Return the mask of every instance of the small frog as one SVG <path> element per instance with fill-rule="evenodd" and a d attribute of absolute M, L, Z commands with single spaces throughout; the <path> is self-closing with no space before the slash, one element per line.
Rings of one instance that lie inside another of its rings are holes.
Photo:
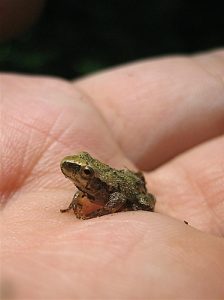
<path fill-rule="evenodd" d="M 63 174 L 73 182 L 78 189 L 73 198 L 73 199 L 68 208 L 60 210 L 62 212 L 66 212 L 72 209 L 74 212 L 77 218 L 87 219 L 112 213 L 127 210 L 142 210 L 153 211 L 156 201 L 154 196 L 147 192 L 145 178 L 141 172 L 133 172 L 127 169 L 122 170 L 118 170 L 111 167 L 90 156 L 87 152 L 82 152 L 73 156 L 66 156 L 61 162 L 61 170 Z M 80 200 L 84 197 L 87 197 L 90 202 L 100 205 L 102 207 L 86 215 L 82 214 L 82 205 Z"/>

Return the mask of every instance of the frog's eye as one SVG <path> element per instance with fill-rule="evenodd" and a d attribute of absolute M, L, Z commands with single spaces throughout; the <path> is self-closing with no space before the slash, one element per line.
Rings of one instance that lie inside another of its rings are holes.
<path fill-rule="evenodd" d="M 87 178 L 91 177 L 94 173 L 94 171 L 91 167 L 87 166 L 86 166 L 82 168 L 82 176 Z"/>

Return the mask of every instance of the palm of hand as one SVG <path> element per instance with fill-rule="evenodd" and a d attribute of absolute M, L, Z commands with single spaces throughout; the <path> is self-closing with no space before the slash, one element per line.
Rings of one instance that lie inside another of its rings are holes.
<path fill-rule="evenodd" d="M 222 284 L 224 260 L 224 243 L 222 239 L 224 228 L 223 139 L 224 120 L 223 101 L 223 87 L 217 78 L 206 73 L 201 66 L 207 66 L 202 55 L 195 62 L 182 58 L 171 59 L 139 64 L 113 71 L 71 84 L 55 79 L 22 77 L 1 75 L 2 119 L 1 192 L 3 207 L 2 213 L 4 242 L 2 252 L 4 256 L 3 271 L 4 292 L 16 297 L 63 298 L 146 298 L 183 296 L 218 297 L 224 293 Z M 60 214 L 59 210 L 70 202 L 74 188 L 60 173 L 59 164 L 62 157 L 84 149 L 114 167 L 143 168 L 151 173 L 145 172 L 149 190 L 157 196 L 156 213 L 139 212 L 125 212 L 85 221 L 76 220 L 72 214 Z M 184 224 L 185 219 L 192 227 Z"/>

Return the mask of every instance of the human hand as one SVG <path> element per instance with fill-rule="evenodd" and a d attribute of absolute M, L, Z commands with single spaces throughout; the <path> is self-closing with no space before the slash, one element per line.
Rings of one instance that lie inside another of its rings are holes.
<path fill-rule="evenodd" d="M 20 299 L 89 299 L 210 298 L 222 298 L 224 294 L 223 280 L 224 276 L 224 157 L 223 153 L 224 145 L 223 133 L 224 129 L 223 50 L 190 57 L 174 57 L 141 62 L 109 71 L 71 83 L 51 78 L 9 75 L 1 75 L 0 87 L 2 108 L 1 129 L 1 192 L 3 235 L 4 240 L 2 248 L 2 278 L 5 295 Z M 60 210 L 70 203 L 75 188 L 60 172 L 59 163 L 64 156 L 83 150 L 116 168 L 144 169 L 149 191 L 157 196 L 156 213 L 140 211 L 118 213 L 84 221 L 76 219 L 73 213 L 61 214 Z"/>

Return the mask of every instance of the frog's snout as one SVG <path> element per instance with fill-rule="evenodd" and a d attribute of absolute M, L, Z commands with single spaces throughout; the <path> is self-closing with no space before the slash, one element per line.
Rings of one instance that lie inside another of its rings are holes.
<path fill-rule="evenodd" d="M 70 177 L 72 173 L 73 174 L 76 174 L 80 169 L 80 165 L 77 164 L 70 160 L 68 160 L 70 159 L 66 157 L 61 161 L 60 165 L 62 173 L 66 176 Z"/>

